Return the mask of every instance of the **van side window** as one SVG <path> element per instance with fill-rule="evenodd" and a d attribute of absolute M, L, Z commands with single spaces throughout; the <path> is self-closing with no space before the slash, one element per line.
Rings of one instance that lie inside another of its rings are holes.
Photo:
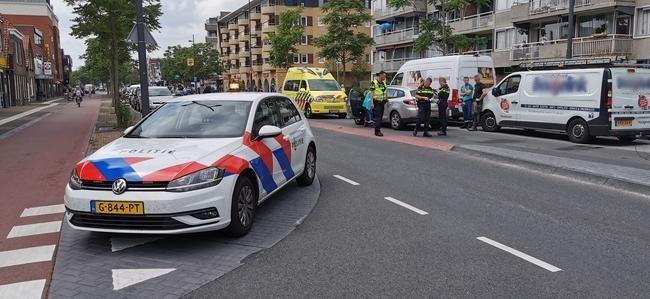
<path fill-rule="evenodd" d="M 519 85 L 521 80 L 521 76 L 514 76 L 510 77 L 500 84 L 497 88 L 499 91 L 500 95 L 505 95 L 515 93 L 518 91 Z"/>
<path fill-rule="evenodd" d="M 307 90 L 308 88 L 307 89 L 307 84 L 305 80 L 301 80 L 303 81 L 300 81 L 300 86 L 298 90 L 296 91 L 300 91 L 300 89 L 304 89 Z"/>
<path fill-rule="evenodd" d="M 300 81 L 296 80 L 290 80 L 286 82 L 283 89 L 285 91 L 299 91 L 299 87 Z"/>
<path fill-rule="evenodd" d="M 402 84 L 404 73 L 398 73 L 393 79 L 391 83 L 391 85 L 402 85 Z"/>

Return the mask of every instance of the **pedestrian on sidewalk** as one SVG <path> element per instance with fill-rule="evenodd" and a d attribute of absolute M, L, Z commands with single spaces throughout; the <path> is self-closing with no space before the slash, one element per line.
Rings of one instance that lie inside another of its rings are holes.
<path fill-rule="evenodd" d="M 473 94 L 474 88 L 469 82 L 469 77 L 463 77 L 463 84 L 460 89 L 460 92 L 462 100 L 463 117 L 464 123 L 460 128 L 470 128 L 473 121 L 473 114 L 472 110 L 473 106 Z"/>
<path fill-rule="evenodd" d="M 486 95 L 486 91 L 484 91 L 484 86 L 481 81 L 482 77 L 479 73 L 474 76 L 475 81 L 473 99 L 473 109 L 472 107 L 473 115 L 473 125 L 467 129 L 470 131 L 477 131 L 478 126 L 480 119 L 483 104 L 483 100 Z"/>
<path fill-rule="evenodd" d="M 372 93 L 370 90 L 366 90 L 364 94 L 364 100 L 362 104 L 364 111 L 362 115 L 362 121 L 364 125 L 364 127 L 374 126 L 372 106 Z"/>
<path fill-rule="evenodd" d="M 425 79 L 418 89 L 417 89 L 415 97 L 417 101 L 418 113 L 418 120 L 416 124 L 414 129 L 413 136 L 417 136 L 418 130 L 421 124 L 423 125 L 423 137 L 433 137 L 429 133 L 430 118 L 431 112 L 431 100 L 435 94 L 435 90 L 431 86 L 432 80 L 429 76 L 429 78 Z"/>
<path fill-rule="evenodd" d="M 387 74 L 383 71 L 376 74 L 376 78 L 371 84 L 371 89 L 373 101 L 372 110 L 373 108 L 374 122 L 375 136 L 381 137 L 384 134 L 381 132 L 381 128 L 384 111 L 384 106 L 387 101 L 387 86 L 385 82 Z"/>
<path fill-rule="evenodd" d="M 441 125 L 440 130 L 436 135 L 443 136 L 447 135 L 448 111 L 448 100 L 450 93 L 450 89 L 445 78 L 441 77 L 439 79 L 439 88 L 437 92 L 438 98 L 438 103 L 437 101 L 440 124 Z"/>

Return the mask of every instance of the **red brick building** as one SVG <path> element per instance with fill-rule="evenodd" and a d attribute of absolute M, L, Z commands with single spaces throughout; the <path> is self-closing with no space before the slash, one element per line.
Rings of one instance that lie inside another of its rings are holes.
<path fill-rule="evenodd" d="M 32 41 L 34 51 L 32 62 L 35 66 L 36 90 L 36 100 L 42 100 L 61 94 L 63 90 L 64 74 L 61 53 L 61 49 L 58 25 L 58 20 L 48 0 L 12 0 L 10 1 L 0 1 L 0 8 L 6 21 L 14 27 L 19 29 L 21 33 Z"/>
<path fill-rule="evenodd" d="M 9 69 L 8 54 L 8 46 L 9 38 L 8 27 L 8 23 L 1 13 L 0 15 L 0 108 L 7 106 L 6 100 L 8 100 L 9 96 L 8 67 Z"/>

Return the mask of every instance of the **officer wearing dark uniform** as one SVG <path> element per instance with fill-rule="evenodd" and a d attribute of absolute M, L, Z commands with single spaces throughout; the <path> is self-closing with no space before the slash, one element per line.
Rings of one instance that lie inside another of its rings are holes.
<path fill-rule="evenodd" d="M 416 91 L 416 96 L 418 111 L 418 120 L 416 124 L 414 129 L 413 136 L 417 136 L 418 130 L 421 124 L 423 125 L 424 137 L 431 137 L 428 131 L 429 129 L 431 110 L 431 100 L 435 95 L 435 90 L 431 87 L 432 79 L 428 77 Z"/>
<path fill-rule="evenodd" d="M 376 79 L 372 81 L 370 91 L 372 92 L 374 125 L 375 133 L 376 136 L 383 136 L 383 133 L 381 131 L 382 120 L 384 112 L 384 107 L 388 99 L 387 96 L 386 73 L 382 71 L 376 74 Z"/>
<path fill-rule="evenodd" d="M 446 136 L 447 134 L 448 110 L 448 100 L 450 93 L 450 89 L 445 78 L 441 77 L 440 76 L 439 81 L 440 87 L 437 92 L 438 96 L 438 109 L 441 126 L 440 132 L 438 132 L 438 136 Z"/>

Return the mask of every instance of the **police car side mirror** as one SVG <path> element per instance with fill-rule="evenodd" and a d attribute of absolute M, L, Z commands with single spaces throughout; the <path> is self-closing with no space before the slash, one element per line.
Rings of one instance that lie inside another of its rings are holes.
<path fill-rule="evenodd" d="M 124 136 L 130 133 L 130 132 L 134 127 L 135 126 L 131 126 L 127 128 L 123 131 L 122 137 L 123 136 Z"/>
<path fill-rule="evenodd" d="M 496 89 L 492 89 L 492 95 L 496 97 L 500 96 L 500 94 L 499 90 L 495 88 Z"/>
<path fill-rule="evenodd" d="M 258 139 L 271 138 L 278 136 L 282 134 L 282 130 L 279 127 L 270 125 L 264 125 L 259 131 L 257 135 Z"/>
<path fill-rule="evenodd" d="M 307 90 L 304 88 L 300 88 L 299 90 L 300 92 L 304 92 Z"/>

